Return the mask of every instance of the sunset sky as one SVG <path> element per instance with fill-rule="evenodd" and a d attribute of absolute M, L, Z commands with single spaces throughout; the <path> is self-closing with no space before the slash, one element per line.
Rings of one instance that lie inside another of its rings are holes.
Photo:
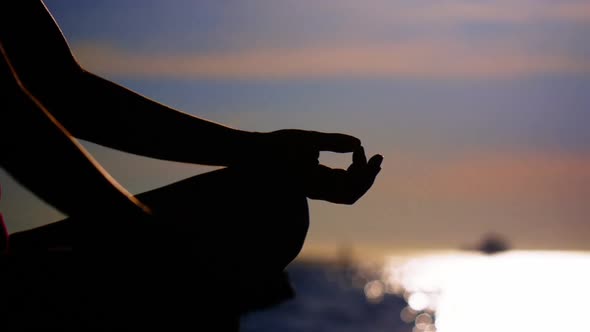
<path fill-rule="evenodd" d="M 47 6 L 54 15 L 83 67 L 151 98 L 185 112 L 245 130 L 268 131 L 287 127 L 346 133 L 360 137 L 368 154 L 384 154 L 383 169 L 372 189 L 353 207 L 311 201 L 312 222 L 304 254 L 334 250 L 342 245 L 384 252 L 399 250 L 457 248 L 475 244 L 483 235 L 492 232 L 504 235 L 516 249 L 590 250 L 590 29 L 590 2 L 582 0 L 436 0 L 279 0 L 228 1 L 150 0 L 45 0 Z M 205 167 L 154 160 L 123 153 L 82 142 L 113 176 L 134 194 L 210 169 Z M 14 183 L 6 173 L 0 170 L 3 193 L 0 207 L 11 233 L 60 219 L 60 214 Z M 347 167 L 350 155 L 323 154 L 321 159 L 332 166 Z"/>

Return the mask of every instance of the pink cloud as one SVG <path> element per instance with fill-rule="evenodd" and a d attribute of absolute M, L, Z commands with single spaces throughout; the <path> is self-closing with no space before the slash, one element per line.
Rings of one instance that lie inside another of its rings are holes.
<path fill-rule="evenodd" d="M 388 178 L 391 186 L 402 195 L 421 196 L 437 200 L 468 201 L 484 201 L 490 203 L 507 200 L 524 203 L 532 201 L 538 202 L 548 200 L 556 204 L 561 204 L 568 200 L 579 200 L 590 195 L 590 155 L 566 155 L 543 153 L 499 153 L 495 154 L 469 155 L 460 160 L 435 163 L 430 167 L 417 170 L 405 170 L 407 176 L 405 181 L 400 181 L 394 177 Z M 422 161 L 414 164 L 428 164 Z"/>
<path fill-rule="evenodd" d="M 102 45 L 87 44 L 76 47 L 74 52 L 87 69 L 103 74 L 145 77 L 255 79 L 278 79 L 332 77 L 373 77 L 377 78 L 398 77 L 441 78 L 510 78 L 528 76 L 537 74 L 566 73 L 590 74 L 590 59 L 563 54 L 553 54 L 533 52 L 509 42 L 500 45 L 491 43 L 482 47 L 451 40 L 419 40 L 405 43 L 370 45 L 346 45 L 285 49 L 257 49 L 215 53 L 173 54 L 145 54 L 122 50 Z"/>

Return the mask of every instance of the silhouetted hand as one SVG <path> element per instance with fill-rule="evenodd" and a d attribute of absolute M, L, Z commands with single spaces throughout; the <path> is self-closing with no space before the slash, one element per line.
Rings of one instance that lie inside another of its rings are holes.
<path fill-rule="evenodd" d="M 336 133 L 326 133 L 294 129 L 284 129 L 260 135 L 249 151 L 244 151 L 248 165 L 271 172 L 286 174 L 297 186 L 301 187 L 308 198 L 328 201 L 339 204 L 353 204 L 369 190 L 381 168 L 382 156 L 377 154 L 367 161 L 364 150 L 359 139 L 349 135 Z M 319 157 L 321 151 L 329 151 L 341 153 L 353 152 L 353 163 L 346 169 L 333 169 L 320 164 Z"/>
<path fill-rule="evenodd" d="M 249 163 L 262 164 L 270 166 L 308 172 L 312 168 L 319 164 L 319 157 L 320 151 L 329 151 L 342 153 L 353 152 L 361 146 L 360 140 L 352 136 L 338 133 L 326 133 L 295 129 L 285 129 L 261 134 L 255 142 L 252 151 L 248 151 Z"/>
<path fill-rule="evenodd" d="M 347 170 L 339 169 L 333 169 L 323 165 L 317 165 L 309 174 L 305 181 L 305 192 L 307 196 L 312 199 L 318 199 L 340 204 L 353 204 L 369 190 L 381 168 L 383 157 L 377 154 L 372 157 L 367 161 L 363 147 L 361 145 L 353 151 L 353 163 L 349 166 Z"/>

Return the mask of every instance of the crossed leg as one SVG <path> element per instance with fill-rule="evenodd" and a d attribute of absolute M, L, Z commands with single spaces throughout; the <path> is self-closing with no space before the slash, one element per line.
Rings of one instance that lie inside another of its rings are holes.
<path fill-rule="evenodd" d="M 245 257 L 249 264 L 264 260 L 264 265 L 272 264 L 274 268 L 284 268 L 299 252 L 303 244 L 309 222 L 307 203 L 306 198 L 294 182 L 276 170 L 256 171 L 226 168 L 195 176 L 137 195 L 140 200 L 152 208 L 156 216 L 162 221 L 159 225 L 162 237 L 176 235 L 176 239 L 153 238 L 152 242 L 154 246 L 166 246 L 168 241 L 186 241 L 187 249 L 198 251 L 213 250 L 219 253 L 244 256 L 255 255 L 251 257 Z M 80 234 L 86 234 L 88 229 L 92 229 L 102 236 L 106 233 L 129 232 L 127 240 L 131 245 L 134 241 L 133 231 L 140 233 L 138 224 L 116 219 L 95 221 L 90 215 L 89 222 L 82 217 L 71 218 L 29 230 L 13 233 L 10 238 L 12 252 L 58 250 L 70 247 L 77 242 L 76 237 Z M 105 248 L 110 244 L 107 238 L 101 238 L 102 244 Z M 136 229 L 128 229 L 130 225 Z"/>
<path fill-rule="evenodd" d="M 307 200 L 294 180 L 282 171 L 268 168 L 264 170 L 226 168 L 185 179 L 138 195 L 139 199 L 151 207 L 161 221 L 152 232 L 142 232 L 139 224 L 123 220 L 93 221 L 88 222 L 82 218 L 71 218 L 34 229 L 12 234 L 10 238 L 12 253 L 42 253 L 52 249 L 71 247 L 74 256 L 84 258 L 87 249 L 99 257 L 103 246 L 106 257 L 101 258 L 100 269 L 108 271 L 116 269 L 115 275 L 104 272 L 95 273 L 99 269 L 94 266 L 92 280 L 108 285 L 98 288 L 102 292 L 120 293 L 123 288 L 129 295 L 120 301 L 120 306 L 127 316 L 146 316 L 146 311 L 160 315 L 159 324 L 169 324 L 172 316 L 177 323 L 184 319 L 192 320 L 197 316 L 203 321 L 215 322 L 220 330 L 225 330 L 219 323 L 233 326 L 240 313 L 272 305 L 292 296 L 292 291 L 283 271 L 301 250 L 309 224 Z M 140 269 L 122 251 L 137 245 L 150 245 L 150 255 Z M 124 241 L 122 248 L 110 248 L 109 233 Z M 187 299 L 200 308 L 197 314 L 194 308 L 180 303 L 179 298 Z M 128 318 L 114 318 L 119 323 Z M 96 291 L 92 296 L 103 296 Z M 155 256 L 153 248 L 159 248 Z M 98 236 L 90 235 L 94 230 Z"/>

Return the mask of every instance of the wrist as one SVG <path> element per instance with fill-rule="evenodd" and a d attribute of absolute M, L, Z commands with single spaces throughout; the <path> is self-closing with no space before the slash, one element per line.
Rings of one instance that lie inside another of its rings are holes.
<path fill-rule="evenodd" d="M 257 160 L 261 158 L 261 153 L 264 149 L 262 147 L 268 139 L 267 134 L 260 132 L 236 130 L 235 137 L 231 140 L 236 143 L 233 146 L 233 158 L 231 158 L 229 166 L 238 166 L 252 164 Z"/>

